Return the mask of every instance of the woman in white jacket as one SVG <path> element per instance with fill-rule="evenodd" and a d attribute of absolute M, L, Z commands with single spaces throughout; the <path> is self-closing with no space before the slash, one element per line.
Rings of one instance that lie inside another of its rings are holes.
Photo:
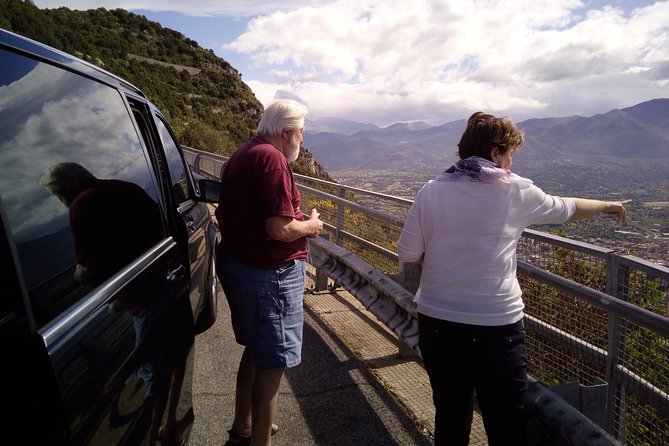
<path fill-rule="evenodd" d="M 423 186 L 416 196 L 398 243 L 399 262 L 422 262 L 422 271 L 419 288 L 416 294 L 420 337 L 419 346 L 431 383 L 436 410 L 435 429 L 435 445 L 468 445 L 475 390 L 490 445 L 524 446 L 526 426 L 525 402 L 527 389 L 525 337 L 521 291 L 516 275 L 516 245 L 524 229 L 533 224 L 561 223 L 602 213 L 615 215 L 621 224 L 626 218 L 625 203 L 552 196 L 545 193 L 530 180 L 511 173 L 512 155 L 523 144 L 524 134 L 512 121 L 478 111 L 470 117 L 458 146 L 460 161 Z"/>

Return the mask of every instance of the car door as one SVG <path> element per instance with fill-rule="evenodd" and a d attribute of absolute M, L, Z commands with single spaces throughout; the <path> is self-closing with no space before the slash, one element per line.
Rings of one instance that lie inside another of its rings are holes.
<path fill-rule="evenodd" d="M 168 169 L 176 208 L 185 227 L 190 265 L 191 285 L 190 296 L 197 332 L 205 331 L 216 319 L 216 299 L 215 246 L 218 239 L 218 231 L 212 222 L 211 211 L 205 203 L 196 201 L 195 188 L 191 172 L 186 163 L 180 148 L 165 119 L 160 113 L 154 111 L 155 122 Z"/>
<path fill-rule="evenodd" d="M 76 72 L 75 65 L 59 66 L 14 49 L 0 48 L 0 173 L 0 212 L 8 262 L 13 266 L 7 270 L 9 284 L 1 327 L 5 383 L 14 390 L 2 401 L 18 424 L 7 423 L 9 444 L 23 444 L 32 437 L 48 444 L 138 444 L 156 440 L 166 409 L 179 410 L 178 420 L 192 416 L 188 387 L 183 382 L 193 340 L 193 322 L 188 299 L 188 265 L 172 231 L 154 155 L 142 137 L 124 94 L 114 87 Z M 86 189 L 71 200 L 67 198 L 76 178 L 85 178 Z M 21 442 L 12 443 L 13 433 Z"/>

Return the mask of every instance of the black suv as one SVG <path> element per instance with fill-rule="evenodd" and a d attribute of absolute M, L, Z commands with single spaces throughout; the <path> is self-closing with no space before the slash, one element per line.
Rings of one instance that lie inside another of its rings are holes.
<path fill-rule="evenodd" d="M 219 235 L 206 203 L 215 201 L 215 184 L 196 183 L 165 117 L 136 87 L 102 69 L 52 48 L 0 29 L 0 255 L 2 259 L 2 296 L 0 300 L 0 338 L 2 369 L 0 440 L 2 444 L 178 444 L 187 440 L 193 418 L 191 381 L 194 336 L 212 325 L 216 316 L 216 278 L 213 255 Z M 213 185 L 214 195 L 210 200 L 201 195 Z"/>

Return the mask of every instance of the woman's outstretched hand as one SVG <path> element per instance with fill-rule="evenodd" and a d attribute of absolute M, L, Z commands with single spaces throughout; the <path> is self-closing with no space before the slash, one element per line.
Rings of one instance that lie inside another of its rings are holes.
<path fill-rule="evenodd" d="M 575 212 L 571 219 L 572 220 L 578 220 L 600 214 L 605 214 L 615 216 L 619 224 L 624 224 L 627 217 L 627 211 L 624 205 L 631 203 L 633 200 L 611 201 L 607 201 L 579 198 L 573 198 L 576 208 Z"/>
<path fill-rule="evenodd" d="M 616 216 L 618 224 L 624 224 L 626 220 L 627 216 L 627 211 L 624 205 L 631 203 L 633 200 L 622 200 L 624 201 L 612 202 L 606 202 L 607 208 L 602 212 L 608 215 Z"/>

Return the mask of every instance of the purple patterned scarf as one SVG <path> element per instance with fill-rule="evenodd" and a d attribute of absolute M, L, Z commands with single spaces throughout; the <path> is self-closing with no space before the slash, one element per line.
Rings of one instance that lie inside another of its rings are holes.
<path fill-rule="evenodd" d="M 436 178 L 437 181 L 452 181 L 465 175 L 477 181 L 492 183 L 496 182 L 511 183 L 521 183 L 525 185 L 533 184 L 531 180 L 518 176 L 507 169 L 503 169 L 491 161 L 477 156 L 473 156 L 457 162 Z"/>

